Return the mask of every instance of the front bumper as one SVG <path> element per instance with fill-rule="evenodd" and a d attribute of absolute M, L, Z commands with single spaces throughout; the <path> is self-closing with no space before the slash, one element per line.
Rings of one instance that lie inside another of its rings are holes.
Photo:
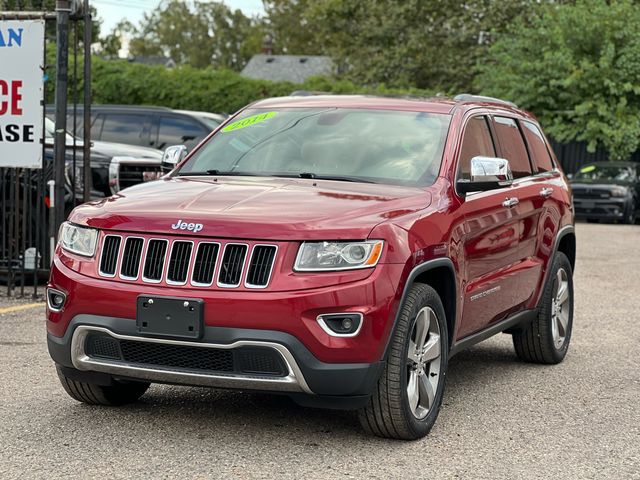
<path fill-rule="evenodd" d="M 574 203 L 575 217 L 580 218 L 618 220 L 624 218 L 626 206 L 627 208 L 628 198 L 617 198 L 614 197 L 606 199 L 588 199 L 574 198 Z"/>
<path fill-rule="evenodd" d="M 134 284 L 87 276 L 70 269 L 56 257 L 53 264 L 49 286 L 67 294 L 65 306 L 60 312 L 47 310 L 48 345 L 51 356 L 56 363 L 73 372 L 100 375 L 104 378 L 127 378 L 156 382 L 243 389 L 257 389 L 309 396 L 356 397 L 369 395 L 375 386 L 383 365 L 382 359 L 399 300 L 403 265 L 391 264 L 379 265 L 367 278 L 349 283 L 289 292 L 196 290 L 187 288 Z M 84 340 L 90 331 L 133 342 L 161 343 L 200 348 L 232 350 L 248 346 L 269 348 L 280 356 L 286 367 L 286 376 L 253 375 L 240 372 L 200 372 L 189 369 L 138 363 L 116 358 L 94 358 L 84 350 Z M 170 340 L 145 336 L 138 331 L 136 324 L 136 304 L 139 295 L 202 298 L 204 305 L 204 333 L 198 340 Z M 356 311 L 364 316 L 360 332 L 355 337 L 335 337 L 328 334 L 317 321 L 318 314 Z"/>
<path fill-rule="evenodd" d="M 214 327 L 206 327 L 203 338 L 198 342 L 171 340 L 139 336 L 134 322 L 116 317 L 89 315 L 80 315 L 74 318 L 63 337 L 47 336 L 49 353 L 54 361 L 61 366 L 83 372 L 95 372 L 119 378 L 127 378 L 161 383 L 182 384 L 226 388 L 263 390 L 277 392 L 314 394 L 324 396 L 368 396 L 374 387 L 383 366 L 382 362 L 351 364 L 327 364 L 318 360 L 295 338 L 282 332 Z M 85 348 L 87 335 L 93 332 L 107 335 L 117 339 L 124 339 L 142 344 L 159 343 L 176 346 L 198 347 L 204 349 L 238 349 L 246 346 L 268 348 L 281 355 L 287 370 L 285 375 L 268 375 L 196 371 L 192 369 L 180 367 L 166 367 L 115 360 L 88 354 Z"/>

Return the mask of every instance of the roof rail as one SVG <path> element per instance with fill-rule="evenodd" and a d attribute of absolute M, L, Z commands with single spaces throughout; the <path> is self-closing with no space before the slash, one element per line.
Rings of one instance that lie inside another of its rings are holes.
<path fill-rule="evenodd" d="M 492 97 L 469 94 L 459 94 L 454 97 L 454 101 L 459 102 L 486 102 L 491 103 L 504 104 L 514 108 L 519 108 L 515 103 L 508 101 Z"/>

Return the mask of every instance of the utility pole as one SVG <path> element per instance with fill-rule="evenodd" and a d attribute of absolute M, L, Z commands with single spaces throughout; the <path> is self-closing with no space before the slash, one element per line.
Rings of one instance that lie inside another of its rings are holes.
<path fill-rule="evenodd" d="M 84 97 L 83 106 L 84 110 L 83 115 L 84 126 L 83 131 L 83 173 L 84 177 L 83 184 L 83 201 L 88 202 L 91 198 L 92 177 L 91 166 L 91 96 L 91 53 L 92 31 L 92 23 L 91 12 L 89 8 L 89 0 L 84 0 L 83 15 L 84 13 L 84 37 L 83 41 L 84 45 Z"/>
<path fill-rule="evenodd" d="M 65 157 L 66 153 L 67 105 L 68 75 L 68 48 L 69 24 L 71 8 L 70 0 L 56 0 L 57 27 L 56 44 L 57 48 L 56 63 L 55 108 L 55 126 L 54 173 L 53 177 L 55 182 L 54 191 L 54 217 L 53 234 L 57 236 L 58 228 L 65 219 Z"/>

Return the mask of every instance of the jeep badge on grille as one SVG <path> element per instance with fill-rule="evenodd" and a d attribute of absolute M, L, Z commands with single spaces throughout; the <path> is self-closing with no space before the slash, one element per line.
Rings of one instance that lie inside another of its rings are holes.
<path fill-rule="evenodd" d="M 174 224 L 170 226 L 174 230 L 184 230 L 193 231 L 195 234 L 203 229 L 203 224 L 199 223 L 189 223 L 185 222 L 180 219 Z"/>

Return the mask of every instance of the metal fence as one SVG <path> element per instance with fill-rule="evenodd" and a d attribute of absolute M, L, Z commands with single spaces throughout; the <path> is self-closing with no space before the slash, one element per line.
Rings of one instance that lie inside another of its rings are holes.
<path fill-rule="evenodd" d="M 79 68 L 82 62 L 78 54 L 80 45 L 90 45 L 90 28 L 87 36 L 79 34 L 82 27 L 91 23 L 89 8 L 82 9 L 82 2 L 56 0 L 56 11 L 43 11 L 52 1 L 0 1 L 0 20 L 24 20 L 45 19 L 45 42 L 44 49 L 57 47 L 55 64 L 45 63 L 43 77 L 45 83 L 43 104 L 44 136 L 42 140 L 42 169 L 0 168 L 0 287 L 6 290 L 7 295 L 26 296 L 37 296 L 43 293 L 42 286 L 47 279 L 58 227 L 72 206 L 84 199 L 76 197 L 76 192 L 90 191 L 83 187 L 86 178 L 75 178 L 77 170 L 76 166 L 82 165 L 90 144 L 87 134 L 82 142 L 76 138 L 76 115 L 83 115 L 83 109 L 74 107 L 80 100 L 90 104 L 90 79 L 87 73 L 90 59 Z M 62 128 L 66 129 L 67 108 L 70 110 L 70 126 L 73 140 L 68 142 L 65 134 L 46 119 L 45 106 L 53 100 L 51 84 L 53 77 L 56 81 L 56 118 L 64 117 Z M 70 99 L 72 105 L 67 107 L 67 94 L 68 89 L 72 92 Z M 85 94 L 83 99 L 77 98 L 83 86 Z M 67 68 L 69 56 L 72 60 L 72 69 Z M 60 79 L 65 93 L 60 95 Z M 55 191 L 54 184 L 58 185 L 59 191 Z M 45 59 L 53 56 L 45 54 Z M 79 189 L 70 186 L 80 185 Z"/>

